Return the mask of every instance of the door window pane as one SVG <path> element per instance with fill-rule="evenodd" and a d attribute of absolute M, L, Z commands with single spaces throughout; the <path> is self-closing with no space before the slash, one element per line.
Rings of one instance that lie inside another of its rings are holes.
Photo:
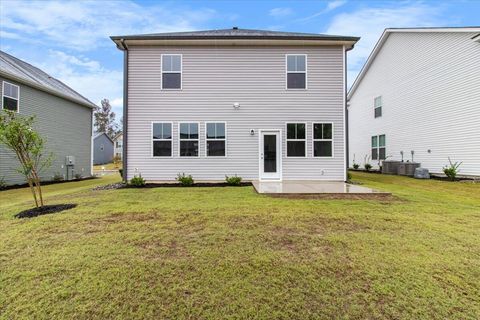
<path fill-rule="evenodd" d="M 264 135 L 264 172 L 277 172 L 277 160 L 276 139 L 276 135 Z"/>

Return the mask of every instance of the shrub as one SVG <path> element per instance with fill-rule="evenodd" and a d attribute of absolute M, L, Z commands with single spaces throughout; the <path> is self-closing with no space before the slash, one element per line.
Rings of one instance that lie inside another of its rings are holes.
<path fill-rule="evenodd" d="M 58 172 L 57 172 L 53 175 L 52 179 L 53 181 L 58 182 L 63 181 L 64 179 L 63 175 Z"/>
<path fill-rule="evenodd" d="M 120 156 L 119 155 L 115 155 L 113 158 L 114 167 L 116 168 L 120 168 L 119 167 L 122 161 Z"/>
<path fill-rule="evenodd" d="M 372 169 L 372 165 L 369 163 L 365 163 L 364 167 L 366 171 L 370 171 Z"/>
<path fill-rule="evenodd" d="M 180 172 L 177 176 L 176 180 L 183 186 L 187 186 L 185 187 L 191 186 L 194 184 L 194 180 L 192 176 L 193 175 L 188 175 L 188 176 L 184 173 L 180 174 Z"/>
<path fill-rule="evenodd" d="M 7 186 L 7 185 L 4 178 L 2 177 L 0 177 L 0 190 L 2 190 L 6 188 Z"/>
<path fill-rule="evenodd" d="M 449 165 L 444 166 L 443 171 L 445 174 L 449 179 L 449 180 L 454 181 L 459 171 L 458 169 L 462 163 L 463 162 L 458 162 L 452 163 L 452 162 L 449 156 L 448 158 L 449 162 Z"/>
<path fill-rule="evenodd" d="M 146 184 L 146 182 L 144 178 L 143 178 L 140 173 L 138 176 L 136 175 L 131 179 L 129 184 L 132 186 L 137 187 L 144 187 Z"/>
<path fill-rule="evenodd" d="M 353 167 L 356 171 L 357 170 L 359 169 L 359 164 L 355 163 L 354 162 Z"/>
<path fill-rule="evenodd" d="M 80 180 L 82 177 L 83 176 L 79 173 L 77 173 L 74 175 L 75 179 Z"/>
<path fill-rule="evenodd" d="M 123 169 L 120 169 L 118 170 L 121 177 L 123 178 Z"/>
<path fill-rule="evenodd" d="M 242 177 L 238 177 L 236 174 L 235 176 L 228 177 L 230 176 L 225 176 L 225 180 L 228 185 L 233 186 L 239 186 L 241 185 Z"/>
<path fill-rule="evenodd" d="M 352 176 L 350 172 L 347 172 L 347 181 L 351 181 L 352 180 Z"/>

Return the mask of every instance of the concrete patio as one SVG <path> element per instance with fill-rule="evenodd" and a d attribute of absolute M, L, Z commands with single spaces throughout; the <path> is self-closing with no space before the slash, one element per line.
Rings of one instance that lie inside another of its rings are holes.
<path fill-rule="evenodd" d="M 283 195 L 292 197 L 299 196 L 312 196 L 319 195 L 334 196 L 340 198 L 355 198 L 359 197 L 364 198 L 376 198 L 384 196 L 390 196 L 391 193 L 379 191 L 366 187 L 343 182 L 329 181 L 292 181 L 253 181 L 252 183 L 255 189 L 258 193 L 279 196 Z"/>

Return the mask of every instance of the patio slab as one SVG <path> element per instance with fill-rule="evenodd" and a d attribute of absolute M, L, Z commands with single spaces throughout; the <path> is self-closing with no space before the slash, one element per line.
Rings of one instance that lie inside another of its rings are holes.
<path fill-rule="evenodd" d="M 337 196 L 346 198 L 360 196 L 363 198 L 371 196 L 375 198 L 383 196 L 390 196 L 391 193 L 379 191 L 366 187 L 343 182 L 331 181 L 253 181 L 252 183 L 255 189 L 258 193 L 272 195 L 302 196 L 309 195 L 322 195 Z"/>

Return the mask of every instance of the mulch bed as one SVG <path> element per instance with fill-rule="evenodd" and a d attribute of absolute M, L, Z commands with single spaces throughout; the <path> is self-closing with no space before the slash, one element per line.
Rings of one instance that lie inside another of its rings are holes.
<path fill-rule="evenodd" d="M 98 179 L 98 177 L 92 176 L 88 176 L 90 177 L 86 177 L 79 179 L 66 180 L 56 181 L 41 181 L 41 186 L 44 186 L 54 184 L 58 184 L 70 182 L 76 182 L 94 179 Z M 29 187 L 28 183 L 26 183 L 22 184 L 10 185 L 3 188 L 0 188 L 0 191 L 16 189 L 22 188 Z"/>
<path fill-rule="evenodd" d="M 55 205 L 45 205 L 42 207 L 25 210 L 15 215 L 16 218 L 30 218 L 37 217 L 37 216 L 49 214 L 56 213 L 74 208 L 78 205 L 76 204 L 59 204 Z"/>
<path fill-rule="evenodd" d="M 150 188 L 169 187 L 178 187 L 189 188 L 178 183 L 147 183 L 146 185 L 142 187 L 138 187 L 129 185 L 125 186 L 125 188 Z M 188 187 L 226 187 L 231 186 L 224 182 L 203 182 L 199 183 L 195 183 L 191 186 Z M 241 187 L 252 186 L 252 182 L 242 182 L 239 186 Z"/>

